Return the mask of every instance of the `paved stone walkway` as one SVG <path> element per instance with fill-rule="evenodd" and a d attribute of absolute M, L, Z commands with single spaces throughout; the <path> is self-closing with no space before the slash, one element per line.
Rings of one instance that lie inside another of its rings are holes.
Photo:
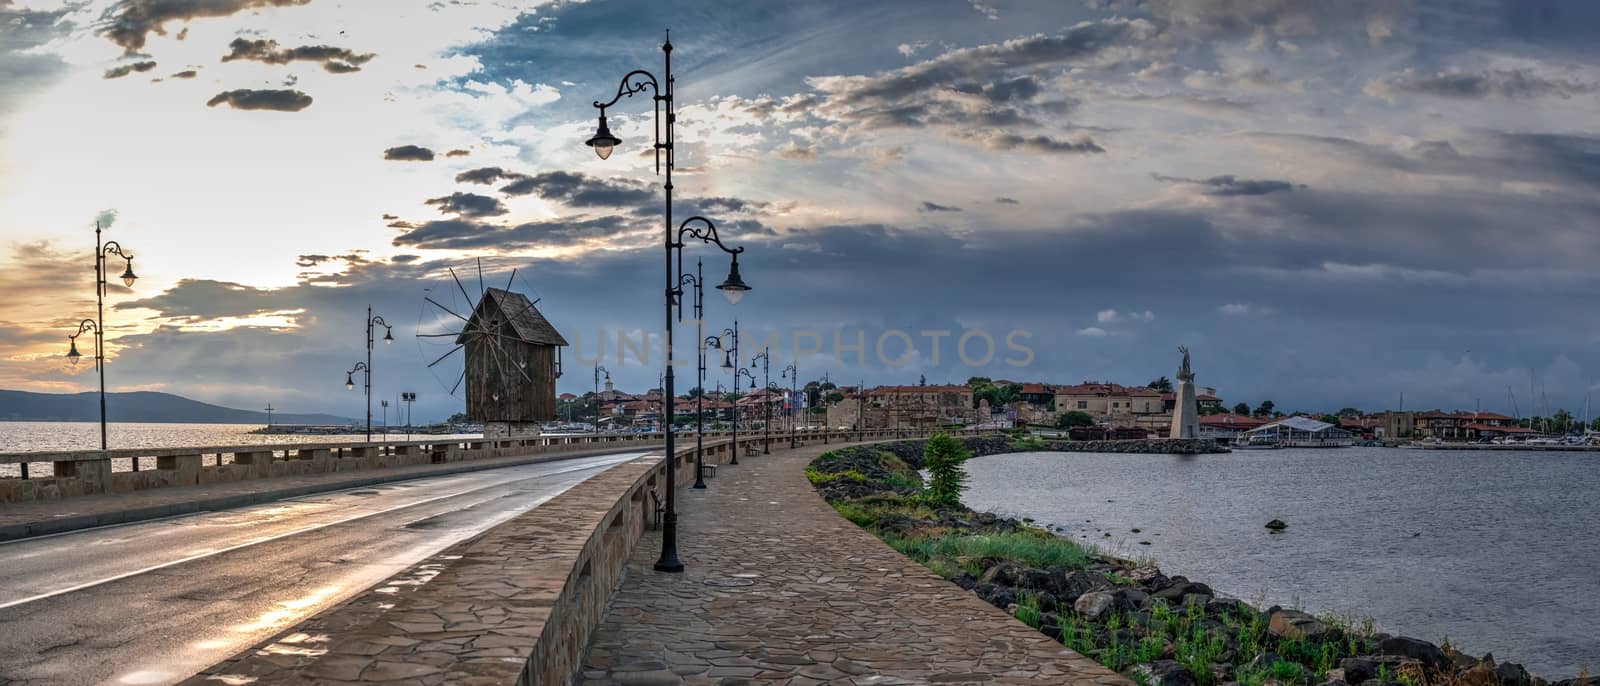
<path fill-rule="evenodd" d="M 684 489 L 680 496 L 680 555 L 688 570 L 681 575 L 655 573 L 651 566 L 659 555 L 660 533 L 650 531 L 628 561 L 625 580 L 590 645 L 582 675 L 585 685 L 638 684 L 849 684 L 853 686 L 904 684 L 1087 684 L 1126 686 L 1130 682 L 1055 642 L 899 554 L 868 533 L 842 518 L 818 496 L 804 476 L 804 466 L 829 446 L 817 446 L 742 459 L 739 466 L 723 466 L 708 490 Z"/>

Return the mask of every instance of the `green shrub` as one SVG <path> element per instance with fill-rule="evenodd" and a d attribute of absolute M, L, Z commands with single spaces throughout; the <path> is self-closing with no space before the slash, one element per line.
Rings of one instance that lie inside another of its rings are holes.
<path fill-rule="evenodd" d="M 1000 534 L 943 537 L 934 541 L 933 553 L 954 558 L 967 558 L 975 560 L 999 560 L 1015 562 L 1036 568 L 1055 567 L 1081 568 L 1088 563 L 1090 556 L 1082 547 L 1068 540 L 1056 537 L 1043 538 L 1029 533 L 1006 533 Z"/>
<path fill-rule="evenodd" d="M 960 497 L 966 488 L 967 476 L 960 464 L 972 455 L 962 444 L 946 434 L 940 433 L 929 438 L 924 448 L 924 462 L 930 474 L 927 493 L 931 501 L 941 507 L 960 507 Z"/>

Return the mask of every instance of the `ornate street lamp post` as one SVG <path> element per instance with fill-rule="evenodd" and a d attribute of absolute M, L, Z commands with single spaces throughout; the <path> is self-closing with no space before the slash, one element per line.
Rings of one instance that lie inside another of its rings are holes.
<path fill-rule="evenodd" d="M 787 365 L 781 374 L 781 378 L 786 376 L 791 382 L 791 391 L 788 398 L 790 433 L 790 450 L 797 447 L 796 431 L 797 425 L 796 414 L 798 402 L 796 398 L 797 370 L 796 364 L 792 363 Z"/>
<path fill-rule="evenodd" d="M 664 152 L 666 167 L 664 214 L 665 298 L 664 338 L 665 368 L 663 386 L 667 475 L 662 550 L 654 569 L 664 572 L 681 572 L 684 567 L 677 554 L 677 516 L 675 506 L 676 469 L 675 438 L 672 430 L 673 418 L 674 378 L 672 341 L 674 304 L 678 304 L 680 320 L 682 312 L 681 298 L 682 254 L 686 237 L 715 245 L 732 256 L 730 274 L 718 287 L 731 304 L 736 304 L 750 288 L 740 277 L 736 258 L 743 248 L 728 248 L 718 239 L 715 224 L 703 217 L 691 217 L 678 226 L 675 235 L 672 214 L 672 172 L 675 166 L 673 97 L 675 85 L 671 70 L 672 46 L 669 39 L 662 44 L 664 56 L 663 82 L 646 70 L 633 70 L 623 77 L 616 95 L 608 102 L 595 101 L 593 105 L 599 110 L 599 122 L 596 134 L 586 141 L 601 159 L 607 159 L 621 140 L 611 133 L 606 123 L 605 110 L 623 98 L 650 91 L 656 117 L 654 151 L 659 174 Z M 674 268 L 675 252 L 677 257 L 676 272 Z"/>
<path fill-rule="evenodd" d="M 724 357 L 720 368 L 734 372 L 734 392 L 737 393 L 738 379 L 737 373 L 739 340 L 738 335 L 738 323 L 735 319 L 733 328 L 725 328 L 720 336 L 705 337 L 704 343 L 706 348 L 720 349 L 724 351 Z M 732 457 L 729 465 L 737 465 L 738 449 L 737 435 L 739 412 L 737 401 L 734 404 Z M 705 349 L 701 351 L 702 356 L 701 383 L 704 384 L 704 361 Z M 731 344 L 723 344 L 720 337 L 726 337 L 731 340 Z"/>
<path fill-rule="evenodd" d="M 770 380 L 770 347 L 766 347 L 761 354 L 752 357 L 751 370 L 755 369 L 758 359 L 764 372 L 765 383 L 763 399 L 763 454 L 770 454 L 770 395 L 772 387 Z"/>
<path fill-rule="evenodd" d="M 592 399 L 595 405 L 596 414 L 594 426 L 595 433 L 599 433 L 602 416 L 601 413 L 602 403 L 599 394 L 601 374 L 603 371 L 608 382 L 610 381 L 609 370 L 604 367 L 597 364 L 594 369 L 594 389 Z"/>
<path fill-rule="evenodd" d="M 366 328 L 366 360 L 364 364 L 360 363 L 348 373 L 346 387 L 353 390 L 353 373 L 357 371 L 364 371 L 364 391 L 366 402 L 366 419 L 365 434 L 366 440 L 370 442 L 372 437 L 371 390 L 372 351 L 374 346 L 374 334 L 375 326 L 383 326 L 386 330 L 383 342 L 387 345 L 393 344 L 392 329 L 380 316 L 374 316 L 369 305 L 365 322 Z"/>
<path fill-rule="evenodd" d="M 75 337 L 91 330 L 95 338 L 95 357 L 99 383 L 99 411 L 101 450 L 108 449 L 106 408 L 103 301 L 107 290 L 106 257 L 114 255 L 125 259 L 125 270 L 121 276 L 124 285 L 131 288 L 137 278 L 131 266 L 134 255 L 127 252 L 115 241 L 102 241 L 102 226 L 98 220 L 95 227 L 96 244 L 95 261 L 97 312 L 95 320 L 83 319 L 77 332 L 69 336 L 69 351 L 66 356 L 75 365 L 81 357 L 76 348 Z M 138 459 L 133 460 L 133 471 L 138 471 Z"/>
<path fill-rule="evenodd" d="M 753 372 L 740 366 L 734 371 L 733 389 L 735 396 L 734 402 L 735 408 L 735 414 L 733 438 L 735 448 L 730 465 L 737 465 L 737 447 L 738 443 L 737 432 L 739 416 L 743 413 L 739 407 L 740 396 L 738 392 L 740 378 L 746 378 L 750 380 L 750 390 L 755 390 L 755 380 Z"/>

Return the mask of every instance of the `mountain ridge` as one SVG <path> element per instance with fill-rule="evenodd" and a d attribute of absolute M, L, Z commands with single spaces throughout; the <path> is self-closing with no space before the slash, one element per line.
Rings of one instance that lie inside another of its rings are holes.
<path fill-rule="evenodd" d="M 267 412 L 224 407 L 164 392 L 139 391 L 106 393 L 107 421 L 120 422 L 238 424 L 267 423 Z M 0 390 L 0 421 L 99 421 L 99 395 L 94 392 L 58 394 L 11 390 Z M 348 425 L 355 420 L 322 413 L 282 413 L 274 411 L 272 417 L 272 424 Z"/>

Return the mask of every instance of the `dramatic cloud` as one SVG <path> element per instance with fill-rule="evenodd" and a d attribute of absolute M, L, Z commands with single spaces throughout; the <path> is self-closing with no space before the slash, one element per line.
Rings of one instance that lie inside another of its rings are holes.
<path fill-rule="evenodd" d="M 999 196 L 993 199 L 996 204 L 1017 205 L 1021 205 L 1021 202 L 1013 198 L 1003 196 Z"/>
<path fill-rule="evenodd" d="M 180 79 L 189 79 L 197 77 L 197 70 L 190 69 L 171 74 L 169 78 Z"/>
<path fill-rule="evenodd" d="M 1200 179 L 1167 176 L 1154 174 L 1153 178 L 1165 182 L 1201 186 L 1203 194 L 1222 197 L 1231 196 L 1266 195 L 1277 192 L 1294 190 L 1296 185 L 1288 181 L 1241 179 L 1232 175 L 1223 175 Z M 1299 188 L 1306 188 L 1302 183 Z"/>
<path fill-rule="evenodd" d="M 978 138 L 984 146 L 997 150 L 1008 150 L 1019 149 L 1032 152 L 1055 154 L 1090 154 L 1105 153 L 1104 149 L 1086 137 L 1075 140 L 1062 140 L 1043 135 L 1025 136 L 1003 133 L 992 133 Z"/>
<path fill-rule="evenodd" d="M 652 234 L 659 228 L 653 226 L 637 227 L 634 220 L 614 215 L 597 217 L 531 222 L 515 225 L 503 225 L 466 219 L 451 219 L 431 221 L 416 225 L 406 225 L 411 229 L 393 239 L 393 245 L 420 249 L 449 250 L 471 250 L 492 249 L 503 252 L 572 247 L 600 240 L 614 247 L 629 247 L 629 234 L 644 231 Z"/>
<path fill-rule="evenodd" d="M 463 149 L 453 149 L 445 153 L 446 157 L 463 157 L 468 156 L 471 154 L 469 150 Z"/>
<path fill-rule="evenodd" d="M 525 175 L 509 172 L 499 167 L 483 167 L 460 172 L 455 177 L 455 181 L 459 183 L 490 184 L 500 180 L 523 179 Z"/>
<path fill-rule="evenodd" d="M 917 211 L 926 213 L 943 212 L 961 212 L 964 210 L 959 207 L 942 205 L 927 201 L 923 201 Z"/>
<path fill-rule="evenodd" d="M 156 62 L 147 60 L 123 65 L 109 69 L 104 74 L 104 78 L 109 79 L 120 78 L 134 72 L 148 72 L 158 65 Z"/>
<path fill-rule="evenodd" d="M 1540 76 L 1527 69 L 1488 70 L 1477 72 L 1449 71 L 1426 73 L 1412 67 L 1379 80 L 1369 81 L 1363 91 L 1369 95 L 1388 98 L 1399 95 L 1421 95 L 1445 98 L 1466 99 L 1497 98 L 1511 100 L 1533 99 L 1545 97 L 1567 98 L 1596 92 L 1600 85 L 1592 82 Z"/>
<path fill-rule="evenodd" d="M 389 148 L 384 151 L 384 159 L 388 160 L 409 161 L 432 161 L 435 156 L 433 151 L 424 147 L 409 144 Z"/>
<path fill-rule="evenodd" d="M 108 12 L 108 28 L 104 31 L 108 38 L 132 55 L 144 48 L 148 34 L 165 35 L 165 25 L 171 21 L 183 21 L 196 18 L 228 16 L 245 10 L 304 5 L 311 0 L 124 0 Z"/>
<path fill-rule="evenodd" d="M 456 192 L 448 196 L 434 198 L 424 201 L 428 205 L 437 205 L 440 213 L 453 214 L 466 218 L 477 218 L 497 216 L 507 214 L 508 210 L 502 202 L 496 198 L 469 193 Z"/>
<path fill-rule="evenodd" d="M 249 60 L 272 64 L 287 64 L 294 61 L 307 61 L 321 63 L 326 71 L 334 73 L 346 73 L 359 71 L 361 66 L 376 56 L 370 53 L 362 54 L 347 49 L 324 45 L 312 46 L 302 46 L 289 49 L 280 48 L 276 40 L 236 38 L 230 45 L 231 53 L 222 57 L 222 61 Z"/>
<path fill-rule="evenodd" d="M 258 90 L 248 89 L 237 89 L 220 93 L 209 100 L 206 104 L 211 107 L 226 103 L 235 109 L 244 110 L 269 110 L 289 112 L 298 112 L 312 105 L 312 98 L 305 93 L 297 90 L 277 89 Z"/>
<path fill-rule="evenodd" d="M 1037 130 L 1079 104 L 1071 96 L 1046 97 L 1042 82 L 1061 69 L 1076 66 L 1094 66 L 1102 59 L 1121 59 L 1157 33 L 1157 27 L 1146 20 L 1117 18 L 1079 24 L 1058 35 L 1037 35 L 969 48 L 956 49 L 916 64 L 870 76 L 830 76 L 810 78 L 806 80 L 820 95 L 815 102 L 795 101 L 824 118 L 857 126 L 868 130 L 937 127 L 957 141 L 974 141 L 990 149 L 1046 153 L 1104 152 L 1088 138 L 1065 140 L 1052 133 L 1016 134 L 1017 129 Z"/>
<path fill-rule="evenodd" d="M 554 171 L 523 177 L 501 188 L 501 192 L 514 196 L 534 194 L 543 199 L 561 202 L 571 207 L 635 207 L 658 200 L 658 195 L 641 183 L 618 179 L 603 179 L 573 172 Z"/>

